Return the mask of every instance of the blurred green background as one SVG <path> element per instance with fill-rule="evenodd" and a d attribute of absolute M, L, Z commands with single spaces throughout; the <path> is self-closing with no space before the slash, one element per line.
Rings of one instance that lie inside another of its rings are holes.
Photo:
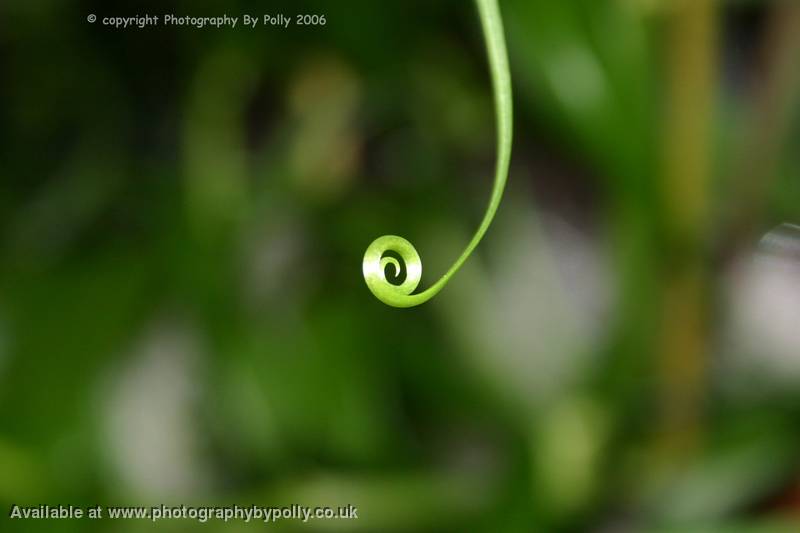
<path fill-rule="evenodd" d="M 146 1 L 134 2 L 3 0 L 0 6 L 0 498 L 2 531 L 146 531 L 153 524 L 134 521 L 8 521 L 8 509 L 15 504 L 356 505 L 358 521 L 281 522 L 268 528 L 285 531 L 588 532 L 800 532 L 800 263 L 791 258 L 765 258 L 755 251 L 760 237 L 782 222 L 800 222 L 800 1 L 501 0 L 515 88 L 515 142 L 509 185 L 496 221 L 476 253 L 443 292 L 423 307 L 398 311 L 373 299 L 361 278 L 361 256 L 378 235 L 400 234 L 415 244 L 424 261 L 422 288 L 442 274 L 465 246 L 488 201 L 494 157 L 494 123 L 491 90 L 476 9 L 468 1 Z M 164 27 L 120 30 L 86 22 L 89 12 L 99 17 L 144 14 L 210 15 L 325 14 L 325 27 L 203 29 Z M 264 524 L 159 522 L 163 530 L 250 530 Z"/>

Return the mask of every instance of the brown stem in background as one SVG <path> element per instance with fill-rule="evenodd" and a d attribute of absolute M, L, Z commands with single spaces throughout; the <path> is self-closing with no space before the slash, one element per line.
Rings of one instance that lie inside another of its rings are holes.
<path fill-rule="evenodd" d="M 667 241 L 665 253 L 664 288 L 659 359 L 661 422 L 659 429 L 659 448 L 667 457 L 680 456 L 692 449 L 697 442 L 705 385 L 709 334 L 708 315 L 709 278 L 706 266 L 706 234 L 709 220 L 712 165 L 712 132 L 714 100 L 717 89 L 717 3 L 713 0 L 688 0 L 674 3 L 667 16 L 668 57 L 667 62 L 667 99 L 664 144 L 665 156 L 662 189 L 664 201 Z"/>

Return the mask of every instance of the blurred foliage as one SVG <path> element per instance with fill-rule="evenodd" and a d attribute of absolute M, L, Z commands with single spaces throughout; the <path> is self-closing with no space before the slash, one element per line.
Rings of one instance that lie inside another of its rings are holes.
<path fill-rule="evenodd" d="M 777 223 L 800 220 L 799 94 L 800 12 L 796 3 L 641 0 L 502 0 L 515 88 L 515 145 L 508 192 L 495 225 L 476 254 L 435 302 L 400 312 L 378 303 L 363 285 L 359 264 L 366 245 L 378 235 L 400 233 L 416 244 L 424 261 L 423 288 L 452 263 L 478 222 L 490 189 L 494 142 L 491 90 L 474 6 L 467 2 L 184 1 L 120 3 L 5 0 L 0 12 L 0 507 L 16 504 L 356 504 L 358 522 L 311 522 L 302 530 L 526 532 L 530 531 L 781 532 L 800 529 L 800 398 L 797 342 L 780 352 L 773 334 L 748 344 L 752 298 L 740 296 L 737 265 L 749 262 L 751 244 Z M 328 23 L 321 28 L 257 29 L 163 28 L 117 30 L 85 22 L 88 15 L 325 13 Z M 144 531 L 150 523 L 10 522 L 4 518 L 0 530 Z M 211 522 L 198 528 L 235 530 L 249 526 Z M 162 529 L 184 531 L 195 523 L 160 522 Z"/>

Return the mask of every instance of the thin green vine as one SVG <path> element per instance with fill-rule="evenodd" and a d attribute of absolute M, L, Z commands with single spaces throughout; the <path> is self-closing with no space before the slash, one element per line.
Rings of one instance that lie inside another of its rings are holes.
<path fill-rule="evenodd" d="M 511 84 L 503 26 L 497 0 L 476 0 L 484 36 L 493 88 L 497 133 L 497 156 L 494 183 L 486 212 L 478 229 L 461 255 L 444 275 L 428 289 L 412 295 L 420 280 L 422 271 L 421 259 L 413 245 L 402 237 L 391 235 L 381 236 L 371 243 L 365 253 L 362 265 L 364 278 L 371 292 L 380 300 L 388 305 L 401 308 L 412 307 L 428 301 L 443 288 L 471 254 L 486 232 L 499 206 L 507 179 L 512 143 L 512 105 Z M 400 273 L 401 265 L 395 254 L 400 257 L 406 268 L 406 277 L 399 285 L 387 280 L 385 272 L 388 265 L 392 265 L 396 273 Z M 386 254 L 394 251 L 394 255 Z"/>

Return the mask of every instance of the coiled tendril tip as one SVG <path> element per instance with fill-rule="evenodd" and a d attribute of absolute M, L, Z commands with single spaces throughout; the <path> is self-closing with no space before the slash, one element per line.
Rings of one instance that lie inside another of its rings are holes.
<path fill-rule="evenodd" d="M 418 285 L 421 277 L 422 268 L 420 256 L 412 244 L 401 236 L 387 235 L 378 238 L 372 242 L 365 252 L 362 266 L 364 278 L 370 290 L 378 299 L 387 304 L 396 307 L 407 307 L 417 304 L 411 303 L 414 299 L 411 295 Z M 390 278 L 387 278 L 387 270 L 391 270 Z"/>
<path fill-rule="evenodd" d="M 486 212 L 478 229 L 461 255 L 445 274 L 433 285 L 421 293 L 412 294 L 420 281 L 422 269 L 420 256 L 410 242 L 401 237 L 390 235 L 380 237 L 371 243 L 365 253 L 362 265 L 363 275 L 369 289 L 377 298 L 388 305 L 396 307 L 411 307 L 423 303 L 439 292 L 469 256 L 485 234 L 499 205 L 507 178 L 512 142 L 512 107 L 511 84 L 502 21 L 496 0 L 476 0 L 485 40 L 491 75 L 496 113 L 497 131 L 497 159 L 493 189 Z"/>

